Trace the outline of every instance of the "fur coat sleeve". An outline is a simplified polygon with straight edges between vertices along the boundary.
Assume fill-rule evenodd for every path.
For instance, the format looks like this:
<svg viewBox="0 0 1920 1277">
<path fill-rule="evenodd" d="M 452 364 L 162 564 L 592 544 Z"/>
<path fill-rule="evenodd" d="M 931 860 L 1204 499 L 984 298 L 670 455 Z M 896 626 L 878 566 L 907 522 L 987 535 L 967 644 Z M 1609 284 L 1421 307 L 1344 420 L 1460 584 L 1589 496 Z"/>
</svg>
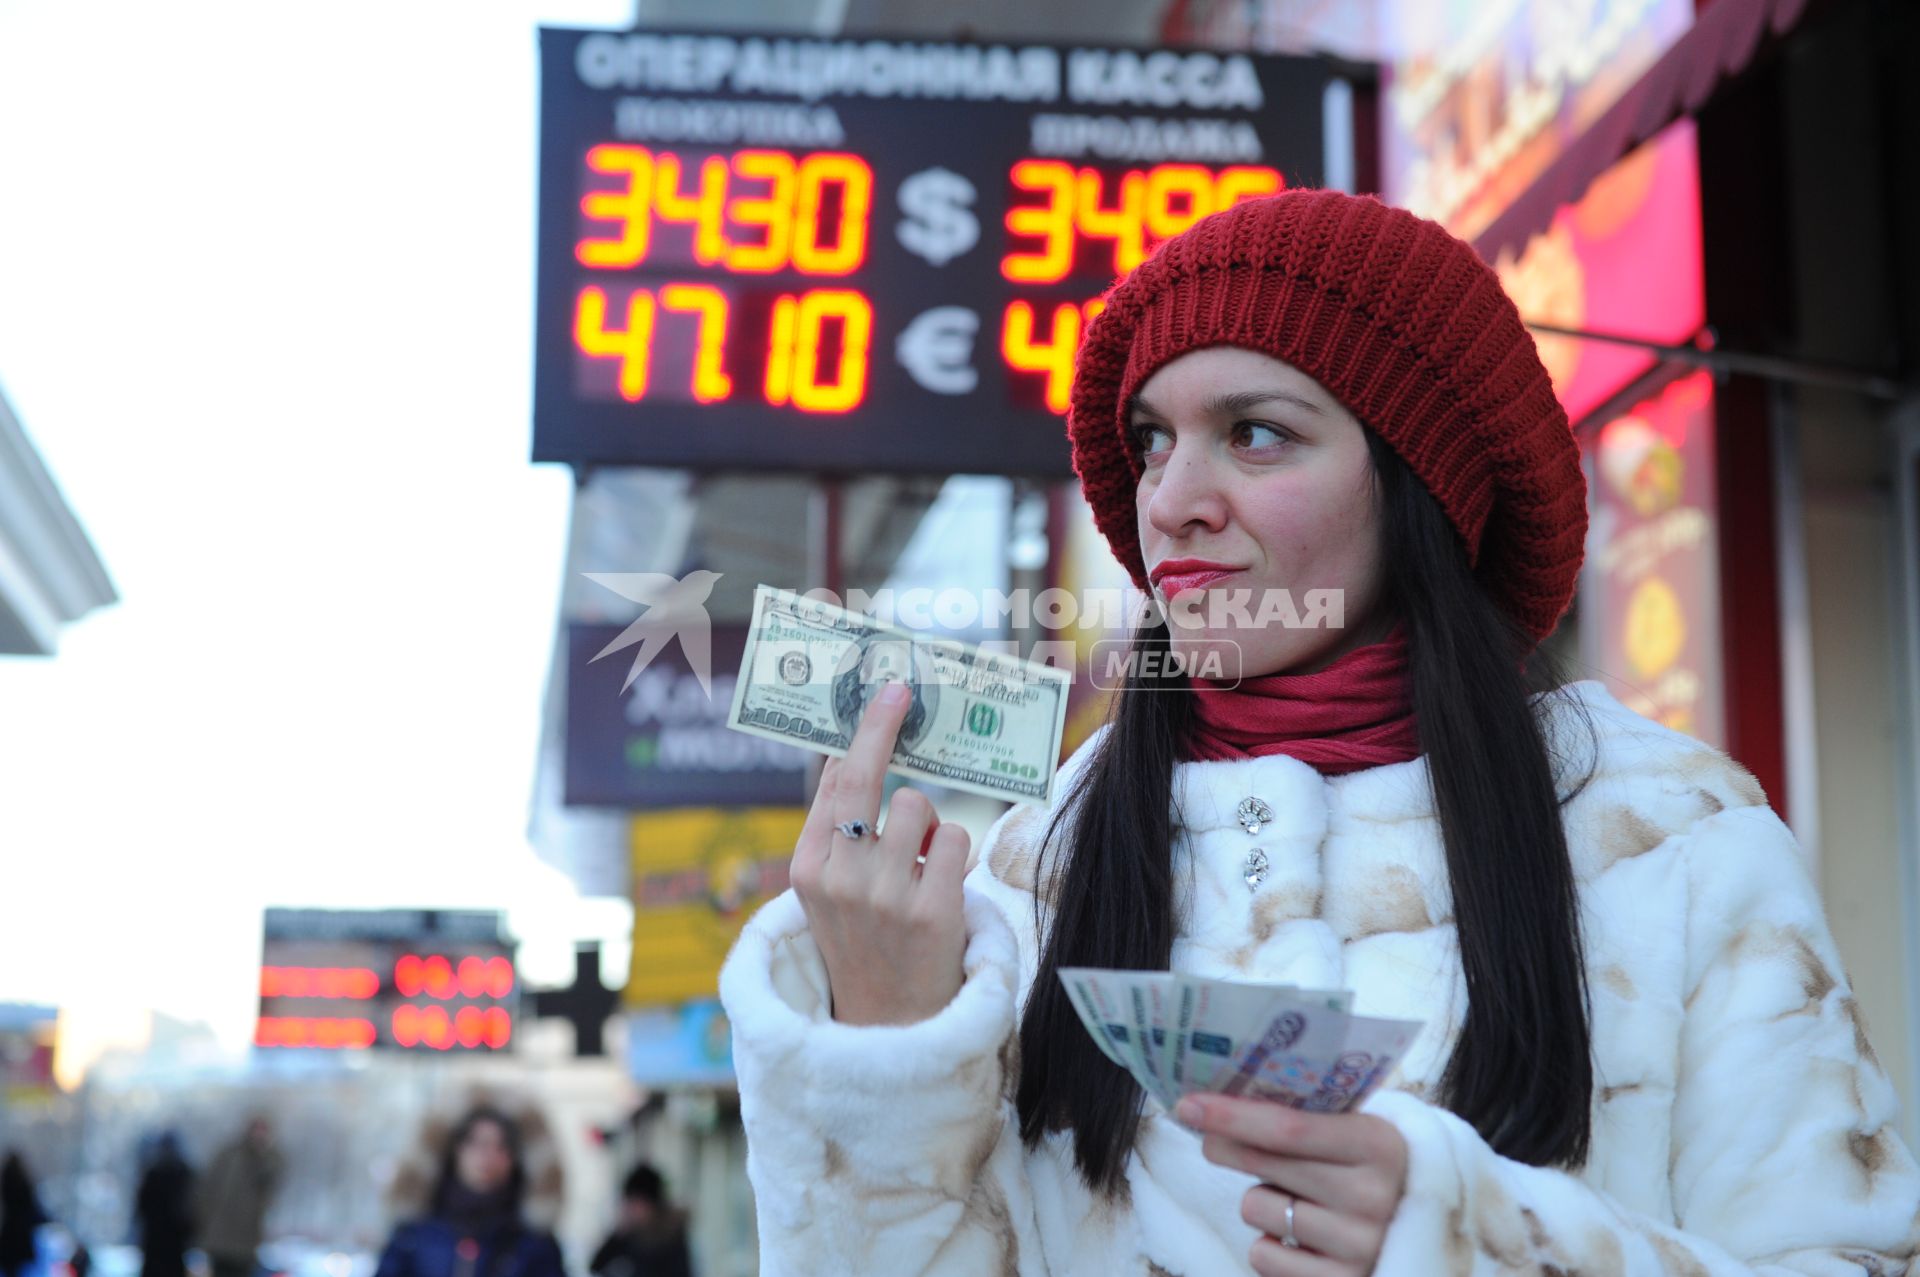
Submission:
<svg viewBox="0 0 1920 1277">
<path fill-rule="evenodd" d="M 791 890 L 767 904 L 746 929 L 722 973 L 721 994 L 733 1026 L 750 1179 L 755 1190 L 763 1274 L 993 1275 L 1001 1277 L 1045 1277 L 1033 1228 L 1033 1200 L 1011 1102 L 1018 966 L 1013 932 L 995 905 L 970 885 L 964 889 L 968 935 L 962 988 L 945 1009 L 929 1020 L 906 1026 L 848 1026 L 831 1021 L 825 967 L 808 933 L 802 906 Z"/>
<path fill-rule="evenodd" d="M 1400 1091 L 1382 1092 L 1367 1108 L 1397 1125 L 1410 1147 L 1408 1187 L 1376 1270 L 1380 1274 L 1562 1272 L 1719 1277 L 1747 1274 L 1885 1275 L 1907 1273 L 1920 1233 L 1920 1171 L 1898 1135 L 1896 1093 L 1872 1054 L 1817 895 L 1791 835 L 1770 808 L 1760 804 L 1714 813 L 1664 844 L 1687 897 L 1675 1085 L 1644 1100 L 1668 1108 L 1671 1128 L 1664 1210 L 1642 1211 L 1568 1173 L 1519 1164 L 1495 1154 L 1465 1121 Z M 1590 924 L 1631 928 L 1631 917 L 1591 920 Z"/>
</svg>

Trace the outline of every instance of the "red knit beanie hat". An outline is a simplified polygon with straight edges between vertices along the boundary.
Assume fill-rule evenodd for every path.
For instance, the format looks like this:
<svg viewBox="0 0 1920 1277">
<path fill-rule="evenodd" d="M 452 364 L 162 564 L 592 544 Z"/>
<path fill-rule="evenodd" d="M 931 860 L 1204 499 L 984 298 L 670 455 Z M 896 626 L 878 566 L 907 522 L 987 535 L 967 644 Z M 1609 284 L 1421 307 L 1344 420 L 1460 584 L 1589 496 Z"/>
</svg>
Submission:
<svg viewBox="0 0 1920 1277">
<path fill-rule="evenodd" d="M 1129 400 L 1154 371 L 1180 354 L 1216 344 L 1244 347 L 1279 358 L 1313 377 L 1406 461 L 1460 533 L 1476 575 L 1494 599 L 1538 641 L 1552 631 L 1571 601 L 1584 549 L 1587 504 L 1578 447 L 1530 336 L 1492 269 L 1467 245 L 1434 223 L 1366 196 L 1303 188 L 1244 202 L 1207 217 L 1170 240 L 1109 290 L 1079 350 L 1067 421 L 1074 465 L 1100 531 L 1142 591 L 1148 587 L 1136 526 L 1135 490 L 1141 473 L 1128 440 Z"/>
</svg>

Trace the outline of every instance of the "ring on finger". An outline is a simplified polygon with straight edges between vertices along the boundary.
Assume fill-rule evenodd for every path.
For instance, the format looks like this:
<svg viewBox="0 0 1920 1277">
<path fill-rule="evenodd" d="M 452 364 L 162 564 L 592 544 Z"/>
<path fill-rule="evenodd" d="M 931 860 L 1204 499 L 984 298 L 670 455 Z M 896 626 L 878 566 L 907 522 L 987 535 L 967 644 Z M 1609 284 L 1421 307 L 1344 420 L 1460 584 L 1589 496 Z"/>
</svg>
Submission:
<svg viewBox="0 0 1920 1277">
<path fill-rule="evenodd" d="M 872 827 L 867 821 L 856 818 L 839 822 L 834 827 L 836 831 L 854 841 L 859 841 L 875 834 Z"/>
<path fill-rule="evenodd" d="M 1243 1219 L 1257 1228 L 1271 1240 L 1289 1249 L 1306 1249 L 1295 1228 L 1302 1199 L 1270 1182 L 1259 1184 L 1248 1193 L 1243 1211 Z"/>
</svg>

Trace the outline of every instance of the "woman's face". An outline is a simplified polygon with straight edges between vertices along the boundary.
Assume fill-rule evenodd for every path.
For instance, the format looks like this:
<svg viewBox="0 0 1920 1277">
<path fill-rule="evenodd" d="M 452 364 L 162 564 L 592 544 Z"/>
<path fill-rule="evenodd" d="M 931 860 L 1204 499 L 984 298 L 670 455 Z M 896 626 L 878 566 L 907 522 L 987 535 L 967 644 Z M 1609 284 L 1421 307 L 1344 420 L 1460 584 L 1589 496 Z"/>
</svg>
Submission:
<svg viewBox="0 0 1920 1277">
<path fill-rule="evenodd" d="M 459 1179 L 464 1187 L 475 1193 L 492 1193 L 506 1185 L 512 1173 L 512 1153 L 505 1134 L 495 1121 L 482 1120 L 473 1124 L 457 1151 L 456 1168 Z"/>
<path fill-rule="evenodd" d="M 1241 347 L 1211 347 L 1185 354 L 1163 365 L 1143 384 L 1130 407 L 1132 439 L 1144 469 L 1136 491 L 1137 529 L 1155 598 L 1167 616 L 1175 655 L 1201 676 L 1227 679 L 1317 671 L 1351 648 L 1381 638 L 1388 628 L 1375 605 L 1381 589 L 1380 535 L 1372 465 L 1363 426 L 1317 382 L 1290 364 Z"/>
</svg>

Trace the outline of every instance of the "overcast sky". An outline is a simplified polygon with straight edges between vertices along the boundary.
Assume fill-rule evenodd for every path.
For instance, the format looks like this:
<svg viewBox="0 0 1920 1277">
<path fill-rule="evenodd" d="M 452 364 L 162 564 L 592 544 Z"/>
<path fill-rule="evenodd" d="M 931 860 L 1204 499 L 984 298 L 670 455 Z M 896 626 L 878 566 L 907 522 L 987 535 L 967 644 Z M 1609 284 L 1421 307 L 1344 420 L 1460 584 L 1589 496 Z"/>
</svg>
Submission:
<svg viewBox="0 0 1920 1277">
<path fill-rule="evenodd" d="M 0 999 L 147 1008 L 209 1021 L 236 1046 L 250 1033 L 262 906 L 511 906 L 532 976 L 564 977 L 574 936 L 624 935 L 624 905 L 578 900 L 566 879 L 536 862 L 524 838 L 542 692 L 560 582 L 569 482 L 562 469 L 528 463 L 538 23 L 622 26 L 633 3 L 84 3 L 79 0 L 0 0 L 0 385 L 85 528 L 123 598 L 67 630 L 54 660 L 0 658 Z"/>
</svg>

